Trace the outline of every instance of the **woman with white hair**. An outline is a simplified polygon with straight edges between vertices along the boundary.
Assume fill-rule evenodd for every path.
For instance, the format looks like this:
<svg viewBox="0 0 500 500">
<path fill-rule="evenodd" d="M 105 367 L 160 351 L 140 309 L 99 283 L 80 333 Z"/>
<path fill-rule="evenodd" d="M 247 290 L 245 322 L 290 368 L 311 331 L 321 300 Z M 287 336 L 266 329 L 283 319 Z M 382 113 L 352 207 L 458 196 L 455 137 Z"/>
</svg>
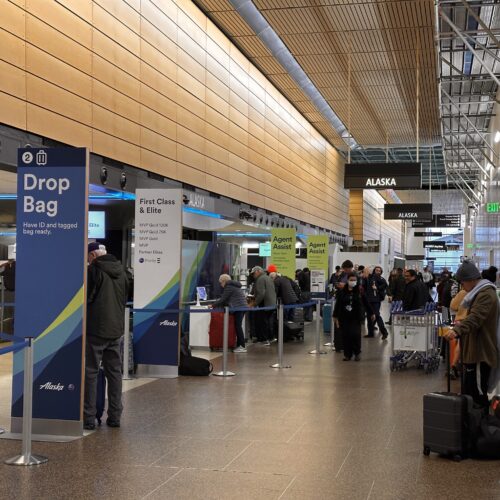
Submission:
<svg viewBox="0 0 500 500">
<path fill-rule="evenodd" d="M 239 282 L 232 280 L 230 276 L 226 274 L 222 274 L 219 278 L 219 282 L 223 290 L 222 296 L 216 302 L 212 304 L 213 309 L 227 306 L 231 308 L 247 308 L 247 303 L 246 298 Z M 245 340 L 242 325 L 245 313 L 245 311 L 237 311 L 233 313 L 230 313 L 234 315 L 234 321 L 237 339 L 237 347 L 232 351 L 235 353 L 243 353 L 247 352 L 245 345 Z"/>
</svg>

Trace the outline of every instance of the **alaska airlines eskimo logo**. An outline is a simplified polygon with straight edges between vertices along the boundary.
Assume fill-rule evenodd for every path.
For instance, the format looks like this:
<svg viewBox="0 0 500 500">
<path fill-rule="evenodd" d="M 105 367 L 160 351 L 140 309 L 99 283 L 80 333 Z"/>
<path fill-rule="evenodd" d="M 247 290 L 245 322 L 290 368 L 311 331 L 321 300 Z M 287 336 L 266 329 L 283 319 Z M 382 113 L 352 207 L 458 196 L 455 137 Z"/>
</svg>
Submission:
<svg viewBox="0 0 500 500">
<path fill-rule="evenodd" d="M 44 384 L 40 385 L 39 389 L 42 390 L 58 391 L 62 391 L 64 389 L 64 385 L 62 385 L 59 383 L 56 385 L 51 382 L 47 382 Z"/>
<path fill-rule="evenodd" d="M 174 326 L 174 327 L 178 325 L 177 321 L 171 320 L 173 321 L 167 320 L 163 320 L 165 321 L 160 322 L 160 326 Z"/>
<path fill-rule="evenodd" d="M 368 187 L 368 186 L 373 187 L 381 187 L 396 186 L 396 179 L 394 178 L 385 177 L 383 178 L 367 178 L 365 186 Z"/>
</svg>

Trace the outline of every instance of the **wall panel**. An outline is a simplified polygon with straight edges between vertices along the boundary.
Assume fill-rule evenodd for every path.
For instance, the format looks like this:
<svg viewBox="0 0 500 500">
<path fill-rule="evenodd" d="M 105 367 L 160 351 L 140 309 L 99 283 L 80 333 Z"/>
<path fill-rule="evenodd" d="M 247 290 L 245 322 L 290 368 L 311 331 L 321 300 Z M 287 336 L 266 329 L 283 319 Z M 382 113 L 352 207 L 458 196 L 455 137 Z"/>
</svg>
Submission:
<svg viewBox="0 0 500 500">
<path fill-rule="evenodd" d="M 275 88 L 192 3 L 169 0 L 63 0 L 42 2 L 27 0 L 26 7 L 4 0 L 0 0 L 0 45 L 10 48 L 0 54 L 0 122 L 71 144 L 88 146 L 92 151 L 196 186 L 323 227 L 348 233 L 348 194 L 342 189 L 343 161 L 336 151 Z"/>
</svg>

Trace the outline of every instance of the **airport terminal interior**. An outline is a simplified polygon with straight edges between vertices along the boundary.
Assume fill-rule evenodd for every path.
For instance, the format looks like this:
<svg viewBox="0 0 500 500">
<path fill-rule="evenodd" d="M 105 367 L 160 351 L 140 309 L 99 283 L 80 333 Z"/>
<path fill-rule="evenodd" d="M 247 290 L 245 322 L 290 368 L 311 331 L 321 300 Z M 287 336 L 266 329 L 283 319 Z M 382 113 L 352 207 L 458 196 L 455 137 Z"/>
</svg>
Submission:
<svg viewBox="0 0 500 500">
<path fill-rule="evenodd" d="M 485 0 L 0 0 L 0 239 L 0 499 L 366 499 L 500 499 L 500 385 L 492 384 L 500 358 L 500 276 L 500 117 L 500 2 Z M 492 302 L 477 320 L 475 295 L 490 293 Z M 460 410 L 428 409 L 460 400 Z M 488 392 L 482 386 L 485 365 L 492 372 Z M 479 379 L 470 393 L 470 369 Z M 479 339 L 473 352 L 466 335 Z"/>
</svg>

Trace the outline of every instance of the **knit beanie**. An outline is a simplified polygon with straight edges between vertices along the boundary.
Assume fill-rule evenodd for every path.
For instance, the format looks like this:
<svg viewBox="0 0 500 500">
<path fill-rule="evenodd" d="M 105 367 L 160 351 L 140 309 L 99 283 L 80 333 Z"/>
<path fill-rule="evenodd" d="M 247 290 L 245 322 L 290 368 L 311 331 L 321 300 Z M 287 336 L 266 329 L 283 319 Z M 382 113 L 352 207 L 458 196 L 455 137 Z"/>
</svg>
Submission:
<svg viewBox="0 0 500 500">
<path fill-rule="evenodd" d="M 470 281 L 474 280 L 481 279 L 481 275 L 476 265 L 471 261 L 465 260 L 462 264 L 458 269 L 455 276 L 456 279 L 461 282 L 464 281 Z"/>
</svg>

